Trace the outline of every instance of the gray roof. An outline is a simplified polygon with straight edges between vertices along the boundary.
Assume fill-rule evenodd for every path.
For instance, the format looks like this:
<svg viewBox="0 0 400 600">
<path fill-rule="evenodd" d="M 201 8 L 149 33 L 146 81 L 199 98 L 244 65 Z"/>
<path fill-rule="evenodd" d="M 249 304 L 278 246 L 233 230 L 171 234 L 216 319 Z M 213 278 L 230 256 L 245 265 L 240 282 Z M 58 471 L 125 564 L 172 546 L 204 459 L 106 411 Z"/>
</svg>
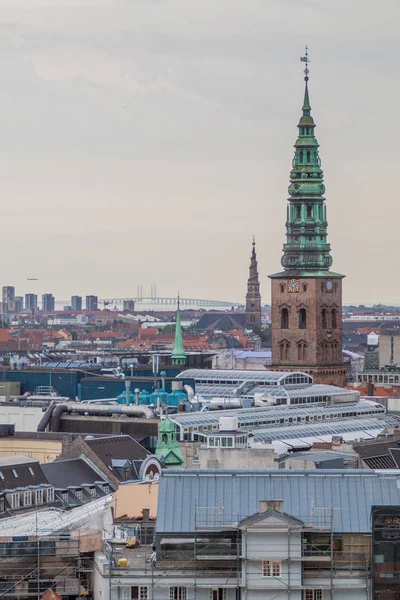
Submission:
<svg viewBox="0 0 400 600">
<path fill-rule="evenodd" d="M 40 463 L 37 459 L 24 455 L 17 454 L 15 455 L 4 456 L 0 457 L 0 467 L 12 466 L 23 465 L 30 465 L 33 463 Z"/>
<path fill-rule="evenodd" d="M 334 531 L 345 533 L 367 533 L 371 531 L 370 515 L 372 506 L 398 506 L 400 502 L 400 470 L 373 471 L 369 470 L 282 470 L 278 469 L 261 471 L 229 470 L 169 470 L 162 471 L 158 500 L 157 533 L 192 533 L 195 528 L 195 510 L 197 506 L 197 524 L 202 519 L 201 515 L 218 516 L 218 522 L 228 526 L 236 525 L 241 520 L 258 512 L 260 500 L 283 500 L 285 512 L 308 523 L 315 523 L 316 516 L 328 518 L 333 506 Z"/>
<path fill-rule="evenodd" d="M 105 483 L 110 483 L 99 470 L 95 468 L 89 460 L 83 457 L 73 459 L 61 460 L 49 463 L 43 464 L 42 468 L 48 479 L 51 484 L 60 489 L 65 489 L 70 486 L 76 487 L 85 484 L 92 485 L 96 482 L 102 481 Z"/>
</svg>

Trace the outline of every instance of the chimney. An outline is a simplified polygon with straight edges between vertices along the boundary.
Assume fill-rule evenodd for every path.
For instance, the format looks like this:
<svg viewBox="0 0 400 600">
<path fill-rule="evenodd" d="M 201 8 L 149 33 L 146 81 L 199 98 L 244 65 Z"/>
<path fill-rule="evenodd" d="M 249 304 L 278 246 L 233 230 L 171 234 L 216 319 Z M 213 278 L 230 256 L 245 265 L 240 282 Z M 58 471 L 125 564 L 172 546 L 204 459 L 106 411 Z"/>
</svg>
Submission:
<svg viewBox="0 0 400 600">
<path fill-rule="evenodd" d="M 259 512 L 261 513 L 265 512 L 269 510 L 273 510 L 277 512 L 282 513 L 284 512 L 284 501 L 282 500 L 260 500 L 259 503 Z"/>
<path fill-rule="evenodd" d="M 342 436 L 337 435 L 333 435 L 335 436 L 332 436 L 332 446 L 341 446 L 343 442 L 343 440 Z"/>
</svg>

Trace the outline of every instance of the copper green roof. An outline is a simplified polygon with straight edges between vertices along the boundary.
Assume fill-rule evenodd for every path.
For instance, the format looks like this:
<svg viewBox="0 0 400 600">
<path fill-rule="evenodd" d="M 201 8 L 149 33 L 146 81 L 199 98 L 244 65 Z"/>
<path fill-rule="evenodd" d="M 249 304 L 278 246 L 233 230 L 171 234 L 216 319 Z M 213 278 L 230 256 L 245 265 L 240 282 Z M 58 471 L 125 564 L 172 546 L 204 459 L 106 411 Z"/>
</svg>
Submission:
<svg viewBox="0 0 400 600">
<path fill-rule="evenodd" d="M 299 134 L 294 146 L 295 150 L 290 177 L 289 194 L 286 225 L 286 242 L 283 247 L 283 255 L 281 261 L 285 271 L 269 276 L 273 278 L 282 277 L 344 277 L 330 271 L 332 261 L 330 245 L 327 240 L 327 221 L 325 199 L 325 188 L 318 149 L 319 145 L 315 135 L 315 124 L 311 114 L 311 108 L 308 84 L 308 76 L 306 76 L 302 114 L 298 126 Z"/>
</svg>

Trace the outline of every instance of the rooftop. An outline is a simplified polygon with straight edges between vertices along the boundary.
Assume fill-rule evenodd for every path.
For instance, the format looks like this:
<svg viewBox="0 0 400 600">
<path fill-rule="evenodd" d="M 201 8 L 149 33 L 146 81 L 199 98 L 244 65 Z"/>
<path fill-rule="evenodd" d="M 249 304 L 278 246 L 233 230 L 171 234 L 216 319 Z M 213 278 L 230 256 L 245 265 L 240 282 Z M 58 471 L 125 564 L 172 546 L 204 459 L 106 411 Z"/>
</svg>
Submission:
<svg viewBox="0 0 400 600">
<path fill-rule="evenodd" d="M 214 369 L 188 369 L 178 374 L 177 379 L 193 379 L 197 382 L 214 382 L 231 383 L 249 381 L 266 385 L 312 384 L 312 377 L 302 372 L 288 372 L 260 370 Z"/>
<path fill-rule="evenodd" d="M 27 464 L 36 463 L 40 462 L 38 460 L 25 455 L 12 455 L 8 456 L 0 457 L 0 467 L 24 465 Z"/>
<path fill-rule="evenodd" d="M 73 459 L 56 461 L 51 463 L 42 464 L 42 468 L 50 483 L 60 489 L 65 489 L 69 486 L 81 486 L 83 483 L 89 485 L 101 481 L 108 484 L 108 481 L 100 471 L 95 469 L 94 465 L 89 464 L 89 461 L 83 457 Z"/>
<path fill-rule="evenodd" d="M 400 471 L 344 470 L 254 470 L 170 470 L 163 471 L 160 483 L 157 522 L 157 533 L 189 533 L 195 530 L 195 514 L 197 506 L 197 516 L 201 516 L 202 510 L 214 520 L 214 526 L 236 526 L 239 521 L 258 512 L 260 500 L 283 500 L 285 512 L 312 523 L 318 515 L 324 516 L 333 513 L 333 530 L 339 533 L 369 533 L 371 529 L 370 508 L 381 505 L 394 506 L 400 505 Z"/>
<path fill-rule="evenodd" d="M 299 407 L 298 405 L 279 407 L 281 406 L 269 406 L 253 408 L 246 408 L 175 414 L 169 416 L 170 420 L 179 425 L 185 427 L 207 425 L 218 425 L 220 417 L 238 417 L 238 422 L 240 427 L 252 427 L 253 431 L 255 425 L 261 425 L 265 422 L 275 420 L 286 419 L 301 418 L 311 415 L 316 417 L 328 414 L 333 415 L 340 415 L 346 413 L 352 413 L 360 415 L 369 412 L 377 412 L 373 409 L 381 409 L 382 413 L 386 411 L 382 405 L 371 401 L 362 400 L 361 402 L 338 404 L 331 404 L 323 406 L 318 406 L 310 405 L 306 407 Z M 293 424 L 289 430 L 294 431 Z M 280 425 L 278 430 L 283 431 Z"/>
</svg>

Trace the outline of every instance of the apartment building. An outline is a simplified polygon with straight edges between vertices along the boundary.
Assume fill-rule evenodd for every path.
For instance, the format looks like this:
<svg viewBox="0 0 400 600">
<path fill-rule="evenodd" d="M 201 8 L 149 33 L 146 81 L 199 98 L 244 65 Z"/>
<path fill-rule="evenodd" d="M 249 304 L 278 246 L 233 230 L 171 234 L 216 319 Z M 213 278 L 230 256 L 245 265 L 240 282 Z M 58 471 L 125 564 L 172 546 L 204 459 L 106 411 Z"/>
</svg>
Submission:
<svg viewBox="0 0 400 600">
<path fill-rule="evenodd" d="M 400 476 L 392 472 L 350 470 L 304 471 L 278 471 L 212 471 L 178 470 L 164 471 L 161 479 L 154 547 L 148 543 L 133 548 L 121 540 L 107 540 L 95 558 L 94 589 L 103 600 L 237 600 L 321 600 L 349 598 L 353 600 L 399 598 L 399 588 L 396 561 L 392 558 L 400 539 Z"/>
</svg>

